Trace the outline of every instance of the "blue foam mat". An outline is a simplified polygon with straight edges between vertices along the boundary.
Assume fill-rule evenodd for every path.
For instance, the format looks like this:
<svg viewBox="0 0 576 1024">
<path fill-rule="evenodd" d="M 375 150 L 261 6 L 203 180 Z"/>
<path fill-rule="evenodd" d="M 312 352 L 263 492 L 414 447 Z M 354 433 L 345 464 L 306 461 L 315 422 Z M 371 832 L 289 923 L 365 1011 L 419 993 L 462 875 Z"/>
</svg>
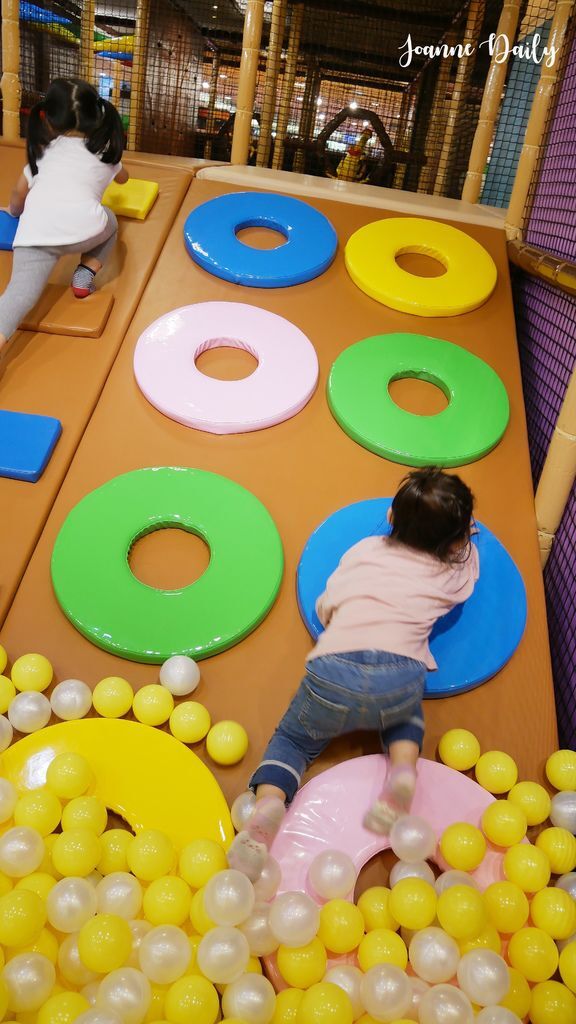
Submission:
<svg viewBox="0 0 576 1024">
<path fill-rule="evenodd" d="M 9 251 L 13 250 L 13 243 L 20 218 L 15 218 L 3 211 L 0 211 L 0 250 Z"/>
<path fill-rule="evenodd" d="M 428 673 L 425 694 L 429 698 L 450 696 L 475 688 L 496 674 L 511 657 L 520 642 L 525 628 L 527 613 L 526 592 L 520 572 L 502 544 L 485 526 L 478 524 L 479 533 L 472 539 L 479 549 L 480 577 L 471 597 L 437 622 L 431 634 L 430 647 L 439 669 Z M 340 509 L 323 522 L 311 535 L 303 551 L 297 570 L 297 595 L 301 615 L 312 637 L 316 639 L 323 629 L 315 613 L 315 603 L 346 550 L 365 537 L 388 534 L 387 512 L 392 502 L 392 498 L 379 498 L 359 502 Z"/>
<path fill-rule="evenodd" d="M 39 479 L 47 465 L 62 431 L 62 426 L 59 420 L 48 416 L 0 410 L 0 476 L 34 483 Z"/>
</svg>

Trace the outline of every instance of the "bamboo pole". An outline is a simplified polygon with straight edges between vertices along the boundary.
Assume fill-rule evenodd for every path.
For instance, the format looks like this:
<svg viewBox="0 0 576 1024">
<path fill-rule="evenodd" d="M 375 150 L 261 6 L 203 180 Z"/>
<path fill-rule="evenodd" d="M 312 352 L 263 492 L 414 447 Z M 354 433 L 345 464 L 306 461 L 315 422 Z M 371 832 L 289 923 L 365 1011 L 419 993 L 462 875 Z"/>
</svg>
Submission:
<svg viewBox="0 0 576 1024">
<path fill-rule="evenodd" d="M 8 141 L 14 141 L 20 138 L 21 83 L 19 78 L 20 56 L 19 5 L 19 0 L 2 0 L 2 62 L 3 72 L 0 82 L 3 104 L 3 137 Z"/>
<path fill-rule="evenodd" d="M 293 7 L 292 12 L 288 48 L 283 77 L 277 124 L 276 137 L 272 165 L 273 169 L 280 169 L 282 165 L 284 152 L 284 141 L 288 123 L 296 73 L 304 13 L 304 4 L 301 3 Z"/>
<path fill-rule="evenodd" d="M 256 83 L 258 68 L 264 9 L 264 0 L 248 0 L 245 15 L 241 58 L 231 152 L 231 164 L 248 164 Z"/>
<path fill-rule="evenodd" d="M 508 257 L 511 262 L 530 275 L 551 285 L 566 294 L 576 297 L 576 262 L 565 260 L 536 247 L 527 245 L 518 240 L 509 240 L 507 244 Z"/>
<path fill-rule="evenodd" d="M 215 125 L 215 109 L 220 66 L 220 54 L 214 51 L 209 88 L 209 96 L 207 112 L 206 130 L 210 137 L 214 133 Z M 204 149 L 204 159 L 211 159 L 212 153 L 212 138 L 208 137 Z"/>
<path fill-rule="evenodd" d="M 554 62 L 551 68 L 542 63 L 539 82 L 534 96 L 515 177 L 506 220 L 506 232 L 509 239 L 521 239 L 528 195 L 533 179 L 545 132 L 547 116 L 549 112 L 562 58 L 562 52 L 569 21 L 574 7 L 575 0 L 558 0 L 547 43 L 548 47 L 555 46 L 556 50 Z"/>
<path fill-rule="evenodd" d="M 576 371 L 573 371 L 546 457 L 535 498 L 535 504 L 542 565 L 546 564 L 556 532 L 561 522 L 576 475 Z"/>
<path fill-rule="evenodd" d="M 414 109 L 414 104 L 413 83 L 404 91 L 402 96 L 398 126 L 394 143 L 395 149 L 404 151 L 409 142 L 411 125 L 411 119 Z M 396 188 L 402 188 L 403 183 L 406 170 L 406 164 L 398 164 L 396 167 L 393 185 Z"/>
<path fill-rule="evenodd" d="M 150 0 L 137 0 L 136 9 L 133 57 L 131 76 L 131 90 L 129 124 L 127 146 L 128 150 L 137 150 L 141 131 L 142 114 L 144 105 L 147 47 L 150 12 Z"/>
<path fill-rule="evenodd" d="M 471 44 L 472 53 L 461 58 L 459 62 L 453 91 L 449 106 L 446 127 L 433 191 L 433 195 L 442 195 L 444 191 L 453 148 L 458 135 L 458 129 L 467 95 L 475 60 L 475 55 L 481 30 L 485 7 L 485 0 L 471 0 L 468 12 L 463 42 Z"/>
<path fill-rule="evenodd" d="M 80 48 L 80 77 L 94 85 L 95 83 L 95 60 L 94 41 L 95 19 L 95 0 L 85 0 L 81 7 Z"/>
<path fill-rule="evenodd" d="M 427 155 L 427 163 L 423 168 L 419 180 L 418 191 L 424 193 L 430 192 L 434 184 L 441 153 L 446 122 L 448 117 L 449 101 L 447 103 L 447 92 L 453 64 L 453 58 L 445 58 L 442 62 L 435 89 L 430 117 L 430 121 L 434 126 L 434 131 L 431 138 L 430 151 Z M 453 31 L 446 36 L 445 42 L 448 48 L 456 44 L 456 35 Z"/>
<path fill-rule="evenodd" d="M 270 33 L 267 55 L 264 93 L 256 162 L 257 166 L 268 166 L 272 139 L 271 134 L 275 111 L 277 94 L 277 87 L 286 16 L 287 0 L 274 0 L 271 18 Z"/>
<path fill-rule="evenodd" d="M 485 85 L 479 117 L 469 159 L 469 165 L 462 193 L 462 200 L 473 203 L 477 202 L 481 191 L 483 177 L 493 135 L 507 70 L 509 49 L 508 44 L 512 44 L 515 40 L 521 0 L 505 0 L 496 32 L 498 41 L 493 54 Z"/>
<path fill-rule="evenodd" d="M 313 131 L 321 82 L 320 76 L 316 65 L 311 62 L 308 66 L 298 132 L 300 140 L 308 140 Z M 293 167 L 293 171 L 300 173 L 305 167 L 305 154 L 304 149 L 299 149 L 295 155 Z"/>
</svg>

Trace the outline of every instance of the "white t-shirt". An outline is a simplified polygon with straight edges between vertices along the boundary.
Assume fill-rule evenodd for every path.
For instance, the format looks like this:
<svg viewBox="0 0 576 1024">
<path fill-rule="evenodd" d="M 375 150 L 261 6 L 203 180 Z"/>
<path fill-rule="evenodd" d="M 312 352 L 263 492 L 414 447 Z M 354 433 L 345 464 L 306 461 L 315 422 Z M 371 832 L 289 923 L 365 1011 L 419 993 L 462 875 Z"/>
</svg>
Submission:
<svg viewBox="0 0 576 1024">
<path fill-rule="evenodd" d="M 82 137 L 58 136 L 46 148 L 38 163 L 38 172 L 34 177 L 28 164 L 23 170 L 30 188 L 13 242 L 14 246 L 51 246 L 70 245 L 88 241 L 99 235 L 107 226 L 107 216 L 101 201 L 104 190 L 121 170 L 122 164 L 104 164 L 99 157 L 89 152 Z"/>
</svg>

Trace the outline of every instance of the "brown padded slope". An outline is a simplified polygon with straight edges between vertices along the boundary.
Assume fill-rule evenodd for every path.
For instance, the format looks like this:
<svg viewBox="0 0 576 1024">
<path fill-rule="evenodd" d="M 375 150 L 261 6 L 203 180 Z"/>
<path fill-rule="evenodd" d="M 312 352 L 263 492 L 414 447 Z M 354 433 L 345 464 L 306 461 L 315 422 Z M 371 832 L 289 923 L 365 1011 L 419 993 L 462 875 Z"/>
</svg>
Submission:
<svg viewBox="0 0 576 1024">
<path fill-rule="evenodd" d="M 70 287 L 53 284 L 49 284 L 37 304 L 27 315 L 21 325 L 20 330 L 72 336 L 96 338 L 100 337 L 108 321 L 114 301 L 114 295 L 109 291 L 98 290 L 84 299 L 77 299 L 73 294 Z"/>
<path fill-rule="evenodd" d="M 62 421 L 63 434 L 41 479 L 34 484 L 0 478 L 0 618 L 2 622 L 85 427 L 91 415 L 140 297 L 191 179 L 189 172 L 179 168 L 154 167 L 148 174 L 160 183 L 161 194 L 148 219 L 144 222 L 121 220 L 119 241 L 109 261 L 97 277 L 102 303 L 114 299 L 111 314 L 100 338 L 26 332 L 18 333 L 11 344 L 11 351 L 0 374 L 0 408 L 54 416 Z M 1 145 L 0 150 L 0 205 L 7 203 L 11 189 L 26 160 L 22 147 Z M 54 285 L 67 290 L 78 258 L 70 256 L 60 261 L 51 279 Z M 0 291 L 4 288 L 10 276 L 11 253 L 0 252 Z M 129 171 L 131 163 L 129 156 L 125 162 Z M 140 163 L 136 174 L 143 174 Z"/>
<path fill-rule="evenodd" d="M 93 685 L 103 676 L 120 673 L 136 687 L 158 680 L 158 667 L 139 665 L 114 657 L 91 645 L 69 623 L 54 600 L 50 579 L 50 557 L 56 535 L 69 510 L 88 492 L 118 474 L 141 467 L 167 464 L 198 467 L 223 474 L 251 490 L 268 508 L 280 531 L 287 561 L 279 599 L 260 627 L 241 643 L 221 655 L 201 662 L 202 682 L 194 696 L 208 706 L 214 720 L 231 717 L 245 724 L 251 741 L 245 762 L 231 769 L 215 768 L 201 746 L 194 748 L 210 765 L 229 798 L 240 791 L 301 677 L 310 641 L 297 609 L 294 574 L 302 548 L 313 529 L 332 512 L 350 502 L 393 493 L 406 470 L 359 447 L 335 424 L 325 398 L 326 378 L 334 358 L 354 341 L 380 332 L 415 331 L 457 342 L 490 362 L 506 384 L 511 400 L 511 424 L 500 445 L 487 457 L 458 471 L 475 491 L 478 517 L 502 540 L 520 568 L 527 587 L 529 603 L 528 629 L 520 647 L 499 676 L 476 690 L 454 698 L 426 702 L 426 755 L 433 756 L 440 735 L 450 726 L 468 727 L 479 735 L 483 749 L 504 748 L 517 758 L 522 776 L 540 776 L 544 760 L 557 743 L 542 578 L 538 553 L 523 402 L 504 234 L 475 226 L 467 230 L 492 253 L 500 271 L 496 290 L 489 302 L 473 313 L 446 319 L 417 319 L 385 308 L 359 291 L 346 273 L 343 254 L 346 240 L 361 225 L 387 215 L 379 210 L 309 199 L 336 227 L 340 244 L 335 262 L 321 278 L 293 288 L 265 290 L 242 288 L 214 278 L 196 266 L 185 253 L 182 234 L 185 217 L 193 206 L 232 189 L 195 179 L 170 234 L 6 620 L 1 639 L 13 658 L 27 650 L 40 650 L 53 661 L 58 679 L 76 675 Z M 191 430 L 162 416 L 140 393 L 133 379 L 132 354 L 139 334 L 153 319 L 188 301 L 229 300 L 255 304 L 289 318 L 311 338 L 320 358 L 321 376 L 316 395 L 299 415 L 272 428 L 242 435 L 220 436 Z M 166 586 L 183 584 L 181 566 L 190 554 L 189 538 L 170 530 L 174 545 L 163 544 L 162 572 L 152 565 L 153 538 L 137 543 L 133 569 L 146 583 Z M 378 749 L 377 737 L 355 735 L 333 743 L 312 771 L 316 772 L 340 759 Z M 435 408 L 413 382 L 403 399 L 429 413 Z"/>
</svg>

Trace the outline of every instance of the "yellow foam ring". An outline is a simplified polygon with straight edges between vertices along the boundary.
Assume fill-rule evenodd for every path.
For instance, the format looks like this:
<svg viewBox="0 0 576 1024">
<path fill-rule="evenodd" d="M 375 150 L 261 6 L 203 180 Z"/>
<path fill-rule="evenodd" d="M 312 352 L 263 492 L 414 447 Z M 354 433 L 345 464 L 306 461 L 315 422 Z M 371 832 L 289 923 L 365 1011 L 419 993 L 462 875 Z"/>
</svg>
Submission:
<svg viewBox="0 0 576 1024">
<path fill-rule="evenodd" d="M 497 279 L 497 269 L 492 257 L 479 243 L 464 232 L 447 224 L 421 218 L 384 218 L 366 225 L 355 232 L 347 242 L 345 250 L 345 262 L 348 273 L 356 285 L 368 295 L 391 308 L 417 316 L 455 316 L 475 309 L 486 301 L 494 290 Z M 444 266 L 446 272 L 436 277 L 421 277 L 403 270 L 396 262 L 396 256 L 407 253 L 422 254 L 434 258 Z"/>
<path fill-rule="evenodd" d="M 99 52 L 103 51 L 108 52 L 112 52 L 133 53 L 134 45 L 134 34 L 124 36 L 99 40 L 94 43 L 94 51 Z"/>
<path fill-rule="evenodd" d="M 113 181 L 106 189 L 103 195 L 102 202 L 111 209 L 117 215 L 144 220 L 150 211 L 159 193 L 159 187 L 158 183 L 141 179 L 130 179 L 125 184 L 119 185 Z"/>
<path fill-rule="evenodd" d="M 165 732 L 126 720 L 93 718 L 57 724 L 29 735 L 14 744 L 4 755 L 5 776 L 21 791 L 44 786 L 48 766 L 57 754 L 70 751 L 81 753 L 90 763 L 96 780 L 94 792 L 110 809 L 124 818 L 136 833 L 145 828 L 154 828 L 165 832 L 179 849 L 195 838 L 210 838 L 227 847 L 235 835 L 226 801 L 212 773 L 194 753 Z"/>
</svg>

